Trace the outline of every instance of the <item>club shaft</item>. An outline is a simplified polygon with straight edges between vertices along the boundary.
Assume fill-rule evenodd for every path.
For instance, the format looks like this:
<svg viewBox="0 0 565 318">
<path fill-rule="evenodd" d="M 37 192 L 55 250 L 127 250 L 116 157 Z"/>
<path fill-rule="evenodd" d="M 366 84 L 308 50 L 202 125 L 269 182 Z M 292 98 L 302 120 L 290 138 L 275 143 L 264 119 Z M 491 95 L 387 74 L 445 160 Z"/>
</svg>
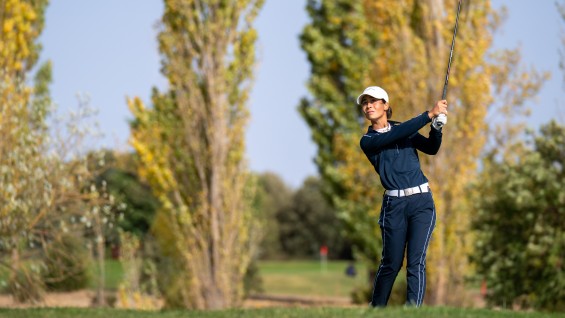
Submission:
<svg viewBox="0 0 565 318">
<path fill-rule="evenodd" d="M 443 86 L 442 100 L 445 100 L 447 95 L 447 90 L 449 78 L 450 69 L 452 61 L 452 59 L 455 43 L 456 36 L 457 32 L 459 15 L 461 7 L 461 0 L 459 0 L 458 5 L 454 30 L 449 58 L 447 68 L 445 80 L 444 87 Z"/>
</svg>

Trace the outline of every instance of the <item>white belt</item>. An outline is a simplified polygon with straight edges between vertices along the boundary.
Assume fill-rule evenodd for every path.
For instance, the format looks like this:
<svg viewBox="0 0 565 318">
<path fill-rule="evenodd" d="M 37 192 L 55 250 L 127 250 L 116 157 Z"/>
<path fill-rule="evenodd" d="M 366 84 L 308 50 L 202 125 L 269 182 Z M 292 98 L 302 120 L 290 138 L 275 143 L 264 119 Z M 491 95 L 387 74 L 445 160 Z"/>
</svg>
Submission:
<svg viewBox="0 0 565 318">
<path fill-rule="evenodd" d="M 400 197 L 409 196 L 414 194 L 431 192 L 430 191 L 429 185 L 428 183 L 424 183 L 424 184 L 414 187 L 400 190 L 387 190 L 386 189 L 385 194 L 389 196 Z"/>
</svg>

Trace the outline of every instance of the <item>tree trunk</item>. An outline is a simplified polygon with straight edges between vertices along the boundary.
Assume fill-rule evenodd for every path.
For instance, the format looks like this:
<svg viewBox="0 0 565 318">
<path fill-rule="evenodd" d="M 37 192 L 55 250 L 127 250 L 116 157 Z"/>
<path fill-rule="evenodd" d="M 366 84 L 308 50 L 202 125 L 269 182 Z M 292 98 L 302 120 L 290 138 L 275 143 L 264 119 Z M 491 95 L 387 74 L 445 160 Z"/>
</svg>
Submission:
<svg viewBox="0 0 565 318">
<path fill-rule="evenodd" d="M 107 305 L 105 295 L 105 242 L 102 231 L 102 226 L 98 217 L 93 223 L 94 224 L 96 239 L 95 238 L 96 250 L 96 261 L 98 269 L 97 283 L 95 305 L 102 307 Z"/>
</svg>

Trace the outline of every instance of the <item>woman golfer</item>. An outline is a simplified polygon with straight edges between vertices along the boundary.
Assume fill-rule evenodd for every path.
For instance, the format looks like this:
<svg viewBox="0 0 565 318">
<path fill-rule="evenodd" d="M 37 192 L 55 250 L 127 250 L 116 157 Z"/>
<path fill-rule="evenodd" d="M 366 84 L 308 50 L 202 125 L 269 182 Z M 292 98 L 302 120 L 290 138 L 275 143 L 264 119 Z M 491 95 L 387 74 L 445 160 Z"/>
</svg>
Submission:
<svg viewBox="0 0 565 318">
<path fill-rule="evenodd" d="M 434 203 L 427 179 L 421 169 L 417 150 L 430 155 L 437 154 L 442 140 L 441 128 L 436 128 L 432 125 L 428 139 L 417 132 L 440 114 L 447 114 L 447 100 L 437 101 L 433 108 L 403 123 L 390 121 L 392 111 L 388 94 L 380 87 L 372 86 L 365 89 L 357 100 L 365 116 L 371 123 L 366 134 L 361 139 L 360 144 L 363 151 L 379 175 L 381 183 L 385 189 L 379 220 L 381 230 L 383 247 L 381 263 L 375 278 L 371 302 L 372 307 L 386 307 L 396 277 L 402 265 L 405 249 L 407 256 L 407 305 L 419 307 L 422 303 L 426 287 L 425 267 L 426 263 L 426 252 L 436 220 Z"/>
</svg>

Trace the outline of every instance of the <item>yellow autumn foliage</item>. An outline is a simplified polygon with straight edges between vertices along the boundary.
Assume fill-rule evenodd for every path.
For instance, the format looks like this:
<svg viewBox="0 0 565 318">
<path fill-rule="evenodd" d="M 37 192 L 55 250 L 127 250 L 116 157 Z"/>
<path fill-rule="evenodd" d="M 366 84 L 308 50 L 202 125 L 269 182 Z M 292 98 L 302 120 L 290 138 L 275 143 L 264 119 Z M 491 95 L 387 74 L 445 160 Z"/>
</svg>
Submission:
<svg viewBox="0 0 565 318">
<path fill-rule="evenodd" d="M 161 278 L 167 286 L 164 295 L 166 306 L 202 309 L 216 309 L 240 306 L 243 295 L 243 278 L 258 241 L 259 230 L 251 206 L 253 184 L 245 165 L 245 129 L 249 112 L 246 106 L 251 85 L 252 72 L 255 61 L 255 43 L 257 35 L 251 24 L 263 2 L 259 0 L 237 0 L 228 2 L 214 0 L 198 1 L 166 0 L 159 39 L 161 52 L 165 58 L 163 72 L 169 82 L 169 92 L 163 94 L 154 91 L 152 108 L 145 107 L 138 98 L 130 99 L 128 105 L 134 117 L 130 142 L 139 157 L 139 173 L 151 186 L 162 205 L 154 220 L 152 230 L 160 245 L 160 250 L 169 262 L 160 270 Z"/>
</svg>

